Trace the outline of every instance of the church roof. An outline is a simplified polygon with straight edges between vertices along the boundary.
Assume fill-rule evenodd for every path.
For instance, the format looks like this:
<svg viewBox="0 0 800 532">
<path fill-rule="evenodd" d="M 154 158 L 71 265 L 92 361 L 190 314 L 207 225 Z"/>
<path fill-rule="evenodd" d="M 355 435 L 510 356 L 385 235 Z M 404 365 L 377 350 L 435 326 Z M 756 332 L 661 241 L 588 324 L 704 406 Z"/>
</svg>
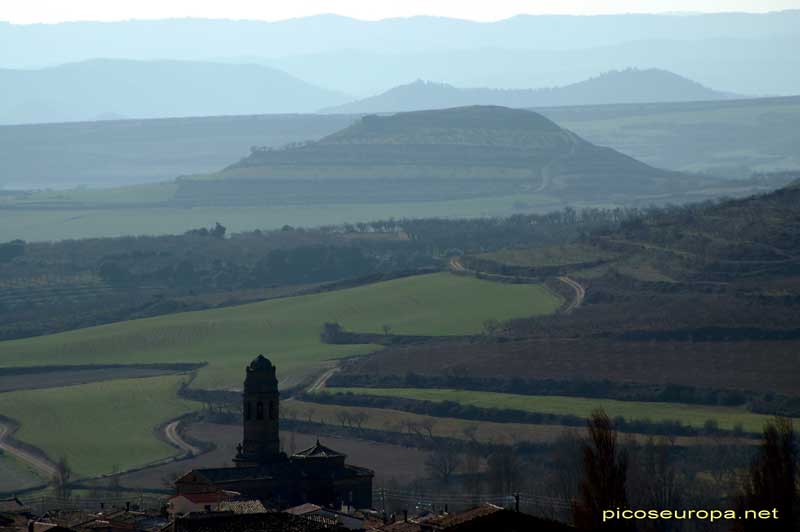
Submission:
<svg viewBox="0 0 800 532">
<path fill-rule="evenodd" d="M 225 486 L 235 490 L 235 484 L 244 481 L 273 480 L 289 481 L 301 477 L 314 476 L 314 472 L 305 468 L 303 460 L 291 461 L 284 461 L 260 466 L 242 467 L 231 467 L 200 469 L 193 470 L 177 480 L 176 484 L 185 484 L 208 483 L 220 486 Z M 336 478 L 370 477 L 374 475 L 373 470 L 347 464 L 342 467 L 333 467 L 326 473 Z M 328 449 L 332 453 L 329 457 L 344 456 Z M 294 455 L 301 459 L 307 457 Z"/>
<path fill-rule="evenodd" d="M 178 482 L 194 482 L 197 476 L 211 483 L 218 483 L 233 482 L 245 480 L 260 480 L 273 478 L 270 471 L 256 467 L 223 467 L 219 468 L 195 469 L 178 479 Z"/>
<path fill-rule="evenodd" d="M 255 371 L 268 371 L 273 369 L 273 365 L 270 360 L 260 353 L 249 365 L 249 369 Z"/>
<path fill-rule="evenodd" d="M 16 497 L 12 497 L 8 498 L 0 499 L 0 512 L 13 513 L 25 511 L 27 509 L 23 503 Z"/>
<path fill-rule="evenodd" d="M 308 448 L 294 454 L 293 457 L 304 458 L 334 458 L 345 457 L 345 455 L 323 445 L 317 440 L 314 446 Z"/>
<path fill-rule="evenodd" d="M 429 518 L 424 521 L 428 527 L 433 528 L 446 529 L 452 527 L 490 515 L 504 510 L 502 507 L 486 503 L 479 506 L 462 512 L 454 513 L 447 513 Z"/>
</svg>

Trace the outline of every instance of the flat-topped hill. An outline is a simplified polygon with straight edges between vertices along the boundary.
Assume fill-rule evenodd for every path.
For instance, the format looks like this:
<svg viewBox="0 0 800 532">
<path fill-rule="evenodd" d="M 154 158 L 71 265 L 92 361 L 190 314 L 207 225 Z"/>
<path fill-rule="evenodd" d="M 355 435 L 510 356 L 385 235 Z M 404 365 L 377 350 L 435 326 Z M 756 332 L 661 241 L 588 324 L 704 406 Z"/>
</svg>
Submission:
<svg viewBox="0 0 800 532">
<path fill-rule="evenodd" d="M 536 112 L 493 106 L 470 106 L 450 109 L 401 113 L 390 116 L 371 115 L 342 130 L 315 142 L 280 150 L 256 150 L 248 157 L 224 170 L 218 176 L 227 180 L 320 181 L 364 179 L 386 182 L 413 179 L 427 185 L 437 182 L 459 180 L 497 185 L 515 181 L 519 191 L 542 192 L 575 198 L 588 198 L 602 192 L 610 197 L 615 194 L 660 194 L 674 192 L 696 184 L 697 180 L 677 173 L 656 169 L 612 149 L 595 146 Z M 185 187 L 211 187 L 210 181 L 181 183 Z"/>
<path fill-rule="evenodd" d="M 321 140 L 319 144 L 380 143 L 444 144 L 495 145 L 513 145 L 524 146 L 529 142 L 542 136 L 563 134 L 564 130 L 550 120 L 535 112 L 524 112 L 506 107 L 491 105 L 474 105 L 454 108 L 399 113 L 389 116 L 368 115 L 352 125 Z M 462 136 L 453 136 L 457 130 Z"/>
</svg>

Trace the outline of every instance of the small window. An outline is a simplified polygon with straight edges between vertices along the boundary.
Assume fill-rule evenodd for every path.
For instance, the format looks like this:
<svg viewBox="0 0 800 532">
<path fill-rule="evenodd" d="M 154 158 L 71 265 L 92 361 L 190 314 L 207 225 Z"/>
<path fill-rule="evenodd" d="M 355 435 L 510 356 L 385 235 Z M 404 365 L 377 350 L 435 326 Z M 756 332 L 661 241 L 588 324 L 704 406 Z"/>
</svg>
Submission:
<svg viewBox="0 0 800 532">
<path fill-rule="evenodd" d="M 269 403 L 269 419 L 272 420 L 276 419 L 275 403 L 271 400 Z"/>
<path fill-rule="evenodd" d="M 245 403 L 245 419 L 247 420 L 251 420 L 252 414 L 251 409 L 252 411 L 251 404 L 249 401 Z"/>
<path fill-rule="evenodd" d="M 259 420 L 263 420 L 264 418 L 264 410 L 262 401 L 257 403 L 256 419 Z"/>
</svg>

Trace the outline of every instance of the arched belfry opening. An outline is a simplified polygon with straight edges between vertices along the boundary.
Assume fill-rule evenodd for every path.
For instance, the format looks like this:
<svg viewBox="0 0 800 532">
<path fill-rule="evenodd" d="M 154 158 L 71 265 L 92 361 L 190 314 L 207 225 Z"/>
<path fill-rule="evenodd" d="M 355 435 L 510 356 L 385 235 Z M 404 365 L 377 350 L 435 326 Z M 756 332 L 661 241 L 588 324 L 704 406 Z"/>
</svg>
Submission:
<svg viewBox="0 0 800 532">
<path fill-rule="evenodd" d="M 276 369 L 269 359 L 260 354 L 246 368 L 243 396 L 243 439 L 234 460 L 238 466 L 248 466 L 271 463 L 286 457 L 280 451 L 279 428 L 279 396 Z"/>
</svg>

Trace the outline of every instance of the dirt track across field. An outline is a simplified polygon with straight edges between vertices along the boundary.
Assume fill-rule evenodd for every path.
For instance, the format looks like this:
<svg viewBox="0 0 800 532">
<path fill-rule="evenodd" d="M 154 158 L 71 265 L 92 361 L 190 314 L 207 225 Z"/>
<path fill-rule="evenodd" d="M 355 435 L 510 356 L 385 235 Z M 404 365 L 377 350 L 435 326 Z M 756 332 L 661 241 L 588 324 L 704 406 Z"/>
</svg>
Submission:
<svg viewBox="0 0 800 532">
<path fill-rule="evenodd" d="M 12 431 L 10 427 L 0 421 L 0 449 L 31 465 L 45 478 L 52 478 L 56 473 L 56 466 L 46 458 L 40 457 L 22 448 L 14 446 L 13 442 L 10 438 Z"/>
<path fill-rule="evenodd" d="M 181 422 L 180 420 L 175 420 L 165 426 L 164 433 L 167 440 L 172 444 L 184 452 L 186 457 L 192 457 L 201 454 L 203 451 L 185 441 L 181 436 L 178 429 Z"/>
<path fill-rule="evenodd" d="M 566 276 L 557 277 L 558 279 L 572 288 L 575 292 L 575 299 L 564 308 L 563 313 L 569 313 L 582 305 L 586 292 L 585 288 L 578 282 Z"/>
<path fill-rule="evenodd" d="M 326 371 L 317 378 L 306 390 L 307 393 L 314 393 L 319 391 L 323 389 L 328 379 L 335 373 L 339 370 L 338 366 Z"/>
</svg>

